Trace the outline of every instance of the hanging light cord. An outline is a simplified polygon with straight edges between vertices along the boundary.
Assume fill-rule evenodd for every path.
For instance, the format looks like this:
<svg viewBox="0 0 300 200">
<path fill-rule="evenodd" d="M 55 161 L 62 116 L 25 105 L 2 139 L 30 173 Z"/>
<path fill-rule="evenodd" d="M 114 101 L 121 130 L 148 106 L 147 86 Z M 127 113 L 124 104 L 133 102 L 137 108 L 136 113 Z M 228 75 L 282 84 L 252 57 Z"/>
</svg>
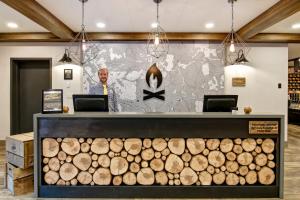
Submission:
<svg viewBox="0 0 300 200">
<path fill-rule="evenodd" d="M 234 0 L 231 0 L 231 5 L 232 15 L 232 19 L 231 30 L 232 42 L 234 39 Z"/>
<path fill-rule="evenodd" d="M 82 1 L 82 25 L 81 26 L 83 31 L 85 29 L 84 20 L 84 3 L 86 2 Z"/>
<path fill-rule="evenodd" d="M 159 20 L 159 0 L 157 0 L 157 22 L 156 22 L 157 24 L 156 29 L 157 31 L 157 35 L 159 35 L 159 30 L 158 32 L 160 24 L 158 23 L 160 23 Z"/>
<path fill-rule="evenodd" d="M 159 24 L 159 2 L 157 0 L 157 24 Z"/>
</svg>

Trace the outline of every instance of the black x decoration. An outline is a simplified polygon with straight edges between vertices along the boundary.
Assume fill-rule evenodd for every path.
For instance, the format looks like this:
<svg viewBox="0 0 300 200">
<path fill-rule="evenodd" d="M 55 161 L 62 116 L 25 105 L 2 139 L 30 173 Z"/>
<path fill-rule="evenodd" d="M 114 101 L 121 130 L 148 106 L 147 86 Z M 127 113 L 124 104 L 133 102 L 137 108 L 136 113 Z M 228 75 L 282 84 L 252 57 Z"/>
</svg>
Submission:
<svg viewBox="0 0 300 200">
<path fill-rule="evenodd" d="M 165 91 L 166 90 L 162 90 L 157 92 L 152 92 L 147 90 L 143 90 L 143 92 L 145 96 L 144 95 L 143 100 L 147 100 L 152 98 L 156 98 L 164 101 L 165 99 L 165 95 L 164 97 Z"/>
</svg>

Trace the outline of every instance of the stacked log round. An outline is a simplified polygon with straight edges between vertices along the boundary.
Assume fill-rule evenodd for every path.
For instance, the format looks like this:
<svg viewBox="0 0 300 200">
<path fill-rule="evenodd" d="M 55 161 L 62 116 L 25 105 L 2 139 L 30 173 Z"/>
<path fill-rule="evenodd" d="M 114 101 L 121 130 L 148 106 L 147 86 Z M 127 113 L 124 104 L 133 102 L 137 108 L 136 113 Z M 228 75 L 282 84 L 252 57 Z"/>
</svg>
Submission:
<svg viewBox="0 0 300 200">
<path fill-rule="evenodd" d="M 205 143 L 204 139 L 200 138 L 191 138 L 186 140 L 187 147 L 191 154 L 194 155 L 200 154 L 205 148 Z"/>
<path fill-rule="evenodd" d="M 142 185 L 152 185 L 154 183 L 155 179 L 154 173 L 152 169 L 150 168 L 142 168 L 137 174 L 137 182 Z"/>
<path fill-rule="evenodd" d="M 93 182 L 97 185 L 109 185 L 111 182 L 112 177 L 109 169 L 105 168 L 98 168 L 93 175 Z"/>
<path fill-rule="evenodd" d="M 75 155 L 79 153 L 80 151 L 80 144 L 78 140 L 79 139 L 73 138 L 65 138 L 62 140 L 61 147 L 62 149 L 66 154 L 71 155 Z"/>
<path fill-rule="evenodd" d="M 157 184 L 162 185 L 166 185 L 168 182 L 168 177 L 165 171 L 159 171 L 161 172 L 157 172 L 155 175 L 155 179 Z"/>
<path fill-rule="evenodd" d="M 93 141 L 91 145 L 91 151 L 96 154 L 105 154 L 109 152 L 109 144 L 107 140 L 108 139 L 102 138 L 97 138 L 94 140 Z"/>
<path fill-rule="evenodd" d="M 117 153 L 122 151 L 123 147 L 123 142 L 122 140 L 118 138 L 115 138 L 111 140 L 110 143 L 110 148 L 112 151 Z"/>
<path fill-rule="evenodd" d="M 60 162 L 58 158 L 56 157 L 54 157 L 50 159 L 48 165 L 50 169 L 51 170 L 55 171 L 59 171 L 60 167 Z"/>
<path fill-rule="evenodd" d="M 188 167 L 185 167 L 180 173 L 180 180 L 183 186 L 184 185 L 192 185 L 196 183 L 198 179 L 198 177 L 195 171 L 192 169 Z"/>
<path fill-rule="evenodd" d="M 75 187 L 79 185 L 113 185 L 122 187 L 124 185 L 132 186 L 135 185 L 169 185 L 173 186 L 184 185 L 204 186 L 207 185 L 251 185 L 255 184 L 266 185 L 271 185 L 275 183 L 276 160 L 275 153 L 276 143 L 274 139 L 232 138 L 219 139 L 217 138 L 210 139 L 202 138 L 155 138 L 153 139 L 147 138 L 44 138 L 42 142 L 42 169 L 45 184 L 66 186 L 71 185 Z"/>
<path fill-rule="evenodd" d="M 91 183 L 93 179 L 92 175 L 88 172 L 84 171 L 82 171 L 78 174 L 77 178 L 79 183 L 83 184 L 81 185 L 86 185 Z"/>
<path fill-rule="evenodd" d="M 128 173 L 124 174 L 123 178 L 123 182 L 127 185 L 135 185 L 137 181 L 136 175 L 135 174 L 131 172 L 126 172 Z"/>
<path fill-rule="evenodd" d="M 59 179 L 59 174 L 57 172 L 53 171 L 49 171 L 45 174 L 44 178 L 45 182 L 50 185 L 55 184 L 56 184 Z"/>
<path fill-rule="evenodd" d="M 122 176 L 118 175 L 120 176 L 114 176 L 113 180 L 112 181 L 113 185 L 117 185 L 117 186 L 122 184 Z"/>
</svg>

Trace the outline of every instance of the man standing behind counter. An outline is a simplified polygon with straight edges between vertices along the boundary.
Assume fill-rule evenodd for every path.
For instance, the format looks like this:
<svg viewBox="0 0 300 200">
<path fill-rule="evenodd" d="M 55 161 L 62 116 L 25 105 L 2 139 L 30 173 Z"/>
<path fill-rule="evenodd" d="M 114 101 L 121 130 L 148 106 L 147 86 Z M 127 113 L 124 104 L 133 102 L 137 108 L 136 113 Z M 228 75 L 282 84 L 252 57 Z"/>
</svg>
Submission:
<svg viewBox="0 0 300 200">
<path fill-rule="evenodd" d="M 107 68 L 105 67 L 100 67 L 99 71 L 98 69 L 98 74 L 99 80 L 100 82 L 96 85 L 90 88 L 90 94 L 104 95 L 108 95 L 108 99 L 109 111 L 114 112 L 118 112 L 117 99 L 117 97 L 114 88 L 110 85 L 107 84 L 108 76 L 109 73 Z"/>
</svg>

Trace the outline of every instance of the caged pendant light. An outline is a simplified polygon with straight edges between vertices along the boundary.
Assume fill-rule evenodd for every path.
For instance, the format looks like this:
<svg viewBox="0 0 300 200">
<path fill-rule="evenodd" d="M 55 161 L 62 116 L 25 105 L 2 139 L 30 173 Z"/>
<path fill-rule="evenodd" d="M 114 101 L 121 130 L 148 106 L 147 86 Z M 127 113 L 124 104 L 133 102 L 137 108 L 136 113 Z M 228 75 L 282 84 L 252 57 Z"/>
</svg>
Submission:
<svg viewBox="0 0 300 200">
<path fill-rule="evenodd" d="M 158 59 L 162 57 L 167 55 L 168 53 L 169 48 L 169 44 L 167 36 L 164 30 L 160 25 L 159 16 L 159 4 L 163 1 L 161 0 L 154 0 L 154 3 L 156 3 L 156 25 L 151 31 L 149 34 L 147 44 L 147 54 L 152 56 Z"/>
<path fill-rule="evenodd" d="M 96 43 L 89 40 L 86 31 L 86 27 L 84 23 L 84 19 L 85 15 L 84 10 L 84 4 L 89 0 L 79 0 L 82 4 L 82 21 L 81 30 L 70 43 L 69 46 L 69 50 L 70 56 L 74 61 L 75 62 L 81 65 L 85 65 L 84 64 L 93 60 L 97 58 L 99 50 Z"/>
<path fill-rule="evenodd" d="M 218 48 L 217 50 L 217 54 L 218 56 L 222 61 L 224 65 L 231 65 L 239 63 L 242 61 L 244 61 L 242 62 L 249 61 L 244 57 L 249 53 L 250 49 L 245 42 L 234 30 L 234 3 L 238 0 L 228 0 L 228 1 L 231 5 L 231 17 L 232 21 L 231 26 L 231 31 L 226 37 Z"/>
</svg>

